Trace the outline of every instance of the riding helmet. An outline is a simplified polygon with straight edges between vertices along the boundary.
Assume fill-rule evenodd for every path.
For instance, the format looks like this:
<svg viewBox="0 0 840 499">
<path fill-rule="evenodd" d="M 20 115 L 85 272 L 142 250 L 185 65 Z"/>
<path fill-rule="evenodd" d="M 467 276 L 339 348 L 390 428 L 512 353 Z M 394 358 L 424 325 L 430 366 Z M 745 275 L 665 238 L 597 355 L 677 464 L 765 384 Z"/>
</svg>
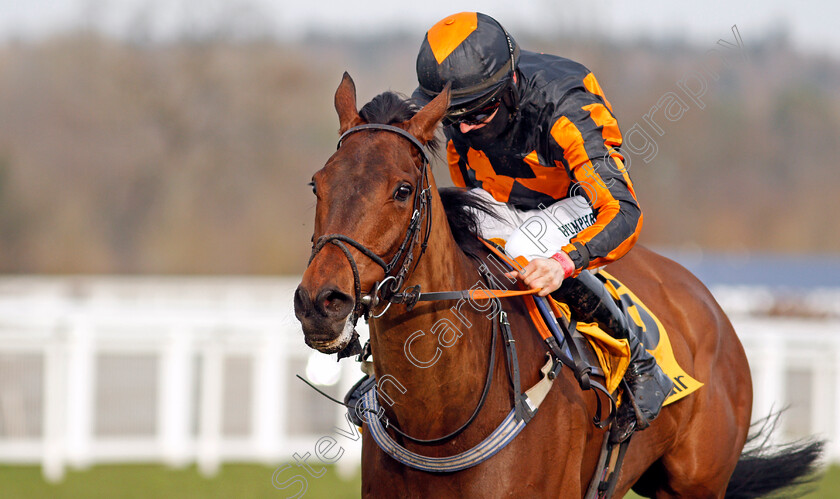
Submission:
<svg viewBox="0 0 840 499">
<path fill-rule="evenodd" d="M 421 105 L 425 105 L 442 91 L 447 82 L 451 82 L 450 114 L 460 114 L 480 106 L 497 95 L 505 88 L 509 86 L 519 60 L 519 48 L 516 42 L 496 20 L 489 16 L 476 12 L 464 12 L 446 17 L 428 30 L 417 57 L 416 68 L 419 86 L 412 96 Z"/>
</svg>

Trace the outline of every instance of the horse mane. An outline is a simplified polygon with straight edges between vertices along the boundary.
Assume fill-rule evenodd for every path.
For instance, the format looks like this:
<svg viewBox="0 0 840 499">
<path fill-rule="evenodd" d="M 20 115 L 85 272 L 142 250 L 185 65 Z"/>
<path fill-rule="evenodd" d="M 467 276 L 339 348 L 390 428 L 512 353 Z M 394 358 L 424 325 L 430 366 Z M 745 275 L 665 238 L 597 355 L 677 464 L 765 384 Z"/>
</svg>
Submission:
<svg viewBox="0 0 840 499">
<path fill-rule="evenodd" d="M 420 109 L 413 101 L 393 91 L 386 91 L 376 96 L 369 102 L 363 106 L 359 112 L 360 117 L 368 123 L 375 123 L 391 125 L 402 123 L 411 119 Z M 438 151 L 440 143 L 438 136 L 426 143 L 427 150 L 438 156 Z"/>
<path fill-rule="evenodd" d="M 485 248 L 478 238 L 480 234 L 479 225 L 479 212 L 499 220 L 499 216 L 495 212 L 489 202 L 465 189 L 454 187 L 438 188 L 444 210 L 448 219 L 450 229 L 458 245 L 466 254 L 479 255 Z"/>
<path fill-rule="evenodd" d="M 465 188 L 440 188 L 439 192 L 449 223 L 451 231 L 459 247 L 467 254 L 478 255 L 484 250 L 484 246 L 478 239 L 480 233 L 478 219 L 479 213 L 483 213 L 494 218 L 498 218 L 489 202 L 472 194 Z M 387 91 L 378 95 L 362 107 L 359 113 L 360 117 L 367 122 L 394 125 L 410 120 L 420 109 L 413 101 L 393 91 Z M 439 145 L 441 141 L 436 137 L 426 144 L 427 150 L 435 156 L 440 157 Z"/>
</svg>

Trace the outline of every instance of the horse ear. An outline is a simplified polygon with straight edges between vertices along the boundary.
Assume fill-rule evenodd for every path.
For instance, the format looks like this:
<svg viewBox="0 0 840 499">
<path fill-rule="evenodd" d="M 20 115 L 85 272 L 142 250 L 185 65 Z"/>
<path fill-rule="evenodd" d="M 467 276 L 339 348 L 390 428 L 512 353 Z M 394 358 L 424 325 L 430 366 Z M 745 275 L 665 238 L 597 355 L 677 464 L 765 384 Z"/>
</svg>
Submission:
<svg viewBox="0 0 840 499">
<path fill-rule="evenodd" d="M 437 127 L 444 116 L 448 108 L 450 99 L 450 85 L 448 82 L 442 92 L 419 111 L 415 115 L 408 123 L 408 131 L 420 140 L 424 144 L 433 138 Z"/>
<path fill-rule="evenodd" d="M 335 94 L 335 107 L 338 114 L 340 125 L 339 134 L 342 134 L 349 129 L 362 123 L 363 122 L 357 111 L 356 102 L 356 90 L 354 82 L 348 73 L 344 72 L 342 80 Z"/>
</svg>

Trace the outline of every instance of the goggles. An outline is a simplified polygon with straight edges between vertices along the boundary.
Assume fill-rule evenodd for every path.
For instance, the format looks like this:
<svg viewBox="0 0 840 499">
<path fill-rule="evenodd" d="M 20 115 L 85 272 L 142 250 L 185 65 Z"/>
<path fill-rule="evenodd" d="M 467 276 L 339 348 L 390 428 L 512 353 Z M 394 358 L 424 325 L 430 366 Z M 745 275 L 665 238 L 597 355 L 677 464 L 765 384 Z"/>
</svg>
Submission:
<svg viewBox="0 0 840 499">
<path fill-rule="evenodd" d="M 501 101 L 501 92 L 487 100 L 475 104 L 471 103 L 461 108 L 449 111 L 443 121 L 447 125 L 453 125 L 462 123 L 470 125 L 478 125 L 483 123 L 499 109 Z"/>
</svg>

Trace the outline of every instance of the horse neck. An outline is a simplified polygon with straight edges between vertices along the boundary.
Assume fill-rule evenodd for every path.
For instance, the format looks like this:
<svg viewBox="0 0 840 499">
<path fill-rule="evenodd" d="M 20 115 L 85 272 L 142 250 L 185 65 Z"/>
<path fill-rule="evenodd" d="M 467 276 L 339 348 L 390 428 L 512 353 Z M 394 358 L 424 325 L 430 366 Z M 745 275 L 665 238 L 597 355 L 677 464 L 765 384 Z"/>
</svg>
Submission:
<svg viewBox="0 0 840 499">
<path fill-rule="evenodd" d="M 469 303 L 452 300 L 421 302 L 409 313 L 403 305 L 396 305 L 382 318 L 371 323 L 371 342 L 376 374 L 381 381 L 386 374 L 395 385 L 387 389 L 388 394 L 396 403 L 390 408 L 405 425 L 405 430 L 411 430 L 413 426 L 408 416 L 431 404 L 437 408 L 452 408 L 442 411 L 440 425 L 445 426 L 452 424 L 446 420 L 451 415 L 456 419 L 462 419 L 465 405 L 475 404 L 486 375 L 487 361 L 492 323 Z M 475 263 L 460 250 L 451 233 L 438 192 L 432 180 L 432 227 L 427 249 L 416 269 L 408 281 L 408 285 L 420 285 L 422 292 L 460 290 L 468 289 L 482 280 Z M 428 418 L 417 427 L 427 429 Z"/>
<path fill-rule="evenodd" d="M 475 284 L 480 277 L 476 269 L 475 262 L 466 255 L 458 246 L 451 232 L 443 206 L 433 178 L 429 176 L 432 189 L 431 212 L 433 218 L 428 245 L 419 265 L 408 281 L 412 285 L 420 285 L 423 291 L 434 291 L 466 289 Z"/>
</svg>

